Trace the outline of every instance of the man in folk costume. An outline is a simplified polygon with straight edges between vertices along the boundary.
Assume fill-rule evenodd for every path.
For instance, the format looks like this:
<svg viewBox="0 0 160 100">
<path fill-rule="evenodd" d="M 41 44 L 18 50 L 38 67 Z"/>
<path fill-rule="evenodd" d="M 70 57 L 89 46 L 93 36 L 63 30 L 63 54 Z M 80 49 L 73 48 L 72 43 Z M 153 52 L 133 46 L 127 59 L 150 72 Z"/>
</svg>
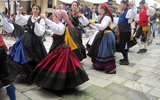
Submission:
<svg viewBox="0 0 160 100">
<path fill-rule="evenodd" d="M 8 96 L 9 96 L 10 100 L 16 100 L 15 91 L 14 85 L 13 84 L 13 80 L 11 78 L 10 72 L 8 64 L 7 55 L 7 48 L 4 42 L 1 34 L 0 34 L 0 81 L 1 81 L 4 87 L 5 88 L 6 88 Z M 10 25 L 6 19 L 4 19 L 4 17 L 0 11 L 0 33 L 1 33 L 2 33 L 2 28 L 8 33 L 12 32 L 13 30 L 13 29 Z"/>
<path fill-rule="evenodd" d="M 154 8 L 151 7 L 145 8 L 145 0 L 142 0 L 139 4 L 140 11 L 139 12 L 139 27 L 136 33 L 135 37 L 139 46 L 139 51 L 137 52 L 138 54 L 141 53 L 145 53 L 147 50 L 147 37 L 149 32 L 150 32 L 149 17 L 154 15 L 155 13 L 155 12 Z M 142 48 L 141 40 L 143 43 L 144 41 L 144 48 Z M 140 41 L 140 37 L 142 36 L 142 38 Z"/>
<path fill-rule="evenodd" d="M 128 55 L 129 45 L 131 34 L 131 27 L 130 22 L 131 24 L 131 19 L 136 16 L 137 12 L 137 7 L 131 2 L 128 3 L 128 0 L 122 0 L 120 6 L 120 7 L 122 11 L 122 13 L 120 14 L 118 22 L 118 26 L 120 34 L 119 33 L 120 39 L 120 43 L 119 41 L 120 47 L 120 51 L 121 51 L 124 58 L 122 59 L 120 59 L 120 65 L 129 65 Z M 128 6 L 131 6 L 131 9 L 128 8 Z"/>
</svg>

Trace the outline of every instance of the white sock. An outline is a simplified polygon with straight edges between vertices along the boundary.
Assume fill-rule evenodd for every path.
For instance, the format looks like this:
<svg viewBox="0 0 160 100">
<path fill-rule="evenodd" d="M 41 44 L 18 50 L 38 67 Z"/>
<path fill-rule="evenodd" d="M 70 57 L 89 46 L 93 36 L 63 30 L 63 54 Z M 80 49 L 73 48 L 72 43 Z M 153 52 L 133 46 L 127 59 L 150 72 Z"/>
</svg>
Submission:
<svg viewBox="0 0 160 100">
<path fill-rule="evenodd" d="M 144 43 L 144 49 L 147 49 L 147 43 L 148 42 Z"/>
<path fill-rule="evenodd" d="M 140 39 L 137 39 L 136 37 L 137 44 L 139 45 L 139 49 L 142 49 L 142 45 Z"/>
</svg>

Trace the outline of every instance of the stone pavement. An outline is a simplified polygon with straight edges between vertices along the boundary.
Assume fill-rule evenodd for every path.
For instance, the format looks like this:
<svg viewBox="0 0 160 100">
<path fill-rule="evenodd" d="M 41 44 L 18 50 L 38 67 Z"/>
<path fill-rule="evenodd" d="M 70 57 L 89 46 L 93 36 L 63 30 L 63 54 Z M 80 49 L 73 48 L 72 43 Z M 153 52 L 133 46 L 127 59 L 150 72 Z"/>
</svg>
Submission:
<svg viewBox="0 0 160 100">
<path fill-rule="evenodd" d="M 30 83 L 29 81 L 25 79 L 25 76 L 18 76 L 15 83 L 14 83 L 16 90 L 16 94 L 17 100 L 160 100 L 160 49 L 159 51 L 160 45 L 156 45 L 157 42 L 160 42 L 160 36 L 156 36 L 156 38 L 150 46 L 148 46 L 148 50 L 147 53 L 143 54 L 137 54 L 138 49 L 137 45 L 129 49 L 129 56 L 130 64 L 129 66 L 119 65 L 119 59 L 123 57 L 122 56 L 121 53 L 117 52 L 115 53 L 117 69 L 117 74 L 113 75 L 105 74 L 105 71 L 100 71 L 93 69 L 91 61 L 92 60 L 88 57 L 82 61 L 83 66 L 86 71 L 88 75 L 90 80 L 87 82 L 79 86 L 69 90 L 63 91 L 52 91 L 48 90 L 38 87 L 34 84 Z M 9 100 L 8 96 L 6 94 L 6 90 L 2 88 L 0 90 L 0 100 Z M 49 36 L 47 36 L 47 41 L 45 42 L 44 43 L 47 50 L 48 51 L 50 47 L 52 42 L 52 38 Z M 5 41 L 7 46 L 11 46 L 16 40 L 9 38 L 4 38 Z M 83 35 L 83 39 L 84 45 L 88 40 L 90 38 L 85 38 L 85 35 Z M 92 33 L 91 31 L 87 33 L 90 37 Z"/>
</svg>

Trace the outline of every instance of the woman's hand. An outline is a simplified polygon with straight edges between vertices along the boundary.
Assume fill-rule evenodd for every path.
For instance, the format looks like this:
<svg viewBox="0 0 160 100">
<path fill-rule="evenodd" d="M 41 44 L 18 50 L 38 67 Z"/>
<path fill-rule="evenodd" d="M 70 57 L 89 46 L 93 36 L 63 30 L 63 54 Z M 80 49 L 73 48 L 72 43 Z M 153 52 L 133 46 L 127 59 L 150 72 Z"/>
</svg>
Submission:
<svg viewBox="0 0 160 100">
<path fill-rule="evenodd" d="M 132 7 L 133 7 L 133 3 L 131 2 L 129 2 L 128 5 Z"/>
<path fill-rule="evenodd" d="M 89 18 L 89 23 L 93 25 L 94 25 L 93 21 L 90 19 Z"/>
<path fill-rule="evenodd" d="M 37 23 L 38 19 L 39 18 L 34 17 L 35 23 Z"/>
<path fill-rule="evenodd" d="M 82 17 L 82 14 L 80 13 L 79 12 L 78 17 Z"/>
<path fill-rule="evenodd" d="M 17 14 L 21 14 L 22 10 L 23 12 L 23 7 L 19 7 L 19 13 Z"/>
<path fill-rule="evenodd" d="M 44 19 L 45 21 L 46 18 L 45 14 L 40 14 L 40 17 Z"/>
<path fill-rule="evenodd" d="M 88 25 L 92 28 L 93 28 L 93 25 L 91 24 Z"/>
</svg>

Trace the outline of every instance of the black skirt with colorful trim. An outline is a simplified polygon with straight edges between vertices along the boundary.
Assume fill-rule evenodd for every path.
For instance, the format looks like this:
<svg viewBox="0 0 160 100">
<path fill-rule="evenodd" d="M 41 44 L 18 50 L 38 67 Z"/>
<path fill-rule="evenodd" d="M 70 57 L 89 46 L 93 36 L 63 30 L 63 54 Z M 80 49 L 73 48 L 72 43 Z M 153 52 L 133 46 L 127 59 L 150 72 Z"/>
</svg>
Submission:
<svg viewBox="0 0 160 100">
<path fill-rule="evenodd" d="M 65 48 L 62 46 L 59 47 L 61 48 L 55 49 L 43 60 L 42 60 L 34 70 L 30 76 L 29 75 L 29 80 L 30 80 L 36 84 L 37 86 L 53 90 L 63 90 L 75 87 L 89 80 L 88 77 L 88 76 L 82 66 L 82 65 L 79 60 L 73 52 L 69 47 Z"/>
</svg>

